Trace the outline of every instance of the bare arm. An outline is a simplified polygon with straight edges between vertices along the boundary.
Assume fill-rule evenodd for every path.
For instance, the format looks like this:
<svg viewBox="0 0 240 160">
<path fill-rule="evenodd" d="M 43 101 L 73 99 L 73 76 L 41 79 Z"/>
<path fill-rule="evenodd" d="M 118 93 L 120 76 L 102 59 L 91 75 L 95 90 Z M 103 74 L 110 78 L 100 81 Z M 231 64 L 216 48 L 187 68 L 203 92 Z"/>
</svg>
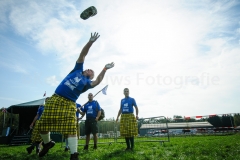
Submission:
<svg viewBox="0 0 240 160">
<path fill-rule="evenodd" d="M 77 63 L 83 63 L 85 59 L 85 57 L 88 53 L 89 50 L 92 45 L 100 36 L 101 35 L 97 35 L 99 34 L 95 32 L 93 36 L 91 32 L 91 36 L 89 42 L 87 42 L 87 43 L 83 48 L 80 54 L 78 60 L 77 58 Z"/>
<path fill-rule="evenodd" d="M 100 85 L 100 83 L 103 79 L 105 75 L 106 71 L 106 69 L 104 68 L 97 77 L 96 80 L 92 81 L 91 86 L 94 87 L 98 85 L 99 83 Z"/>
<path fill-rule="evenodd" d="M 117 123 L 118 119 L 122 112 L 121 113 L 121 109 L 120 107 L 116 120 Z"/>
<path fill-rule="evenodd" d="M 85 112 L 82 112 L 81 116 L 82 114 L 82 119 L 85 115 Z"/>
<path fill-rule="evenodd" d="M 136 111 L 136 118 L 138 121 L 138 112 L 139 114 L 138 107 L 136 106 L 134 106 Z"/>
<path fill-rule="evenodd" d="M 38 113 L 34 118 L 30 126 L 30 128 L 32 128 L 34 124 L 38 117 Z"/>
<path fill-rule="evenodd" d="M 81 120 L 85 115 L 85 113 L 83 113 L 83 115 L 78 119 Z"/>
<path fill-rule="evenodd" d="M 82 116 L 83 117 L 85 113 L 86 112 L 82 112 L 79 108 L 77 108 L 77 112 L 81 114 Z"/>
<path fill-rule="evenodd" d="M 83 63 L 85 59 L 85 57 L 88 53 L 89 50 L 93 43 L 94 42 L 89 41 L 83 48 L 78 59 L 77 58 L 77 63 Z"/>
<path fill-rule="evenodd" d="M 103 79 L 107 70 L 113 67 L 114 67 L 114 63 L 112 62 L 113 63 L 106 64 L 104 68 L 97 77 L 95 81 L 92 81 L 91 86 L 94 87 L 98 85 L 99 83 L 100 85 L 100 83 Z"/>
<path fill-rule="evenodd" d="M 96 119 L 97 122 L 101 114 L 101 111 L 99 109 Z"/>
</svg>

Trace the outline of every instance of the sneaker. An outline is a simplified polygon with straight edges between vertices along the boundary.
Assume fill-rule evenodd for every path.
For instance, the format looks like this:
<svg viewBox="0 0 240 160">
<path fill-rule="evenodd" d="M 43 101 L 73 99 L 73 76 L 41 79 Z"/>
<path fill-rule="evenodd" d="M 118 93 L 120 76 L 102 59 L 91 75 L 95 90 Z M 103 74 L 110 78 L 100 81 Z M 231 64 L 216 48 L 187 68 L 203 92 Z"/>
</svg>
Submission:
<svg viewBox="0 0 240 160">
<path fill-rule="evenodd" d="M 67 148 L 66 146 L 64 151 L 67 152 L 69 150 L 68 146 Z"/>
<path fill-rule="evenodd" d="M 96 15 L 97 13 L 97 9 L 93 6 L 90 7 L 86 9 L 80 14 L 80 18 L 84 19 L 84 20 L 88 19 L 88 18 Z"/>
<path fill-rule="evenodd" d="M 84 150 L 88 150 L 88 145 L 85 145 L 84 148 Z"/>
<path fill-rule="evenodd" d="M 43 149 L 40 151 L 38 155 L 40 156 L 38 157 L 43 157 L 44 155 L 48 153 L 49 149 L 51 149 L 55 144 L 55 142 L 54 141 L 50 141 L 50 142 L 46 144 L 41 144 L 43 145 Z"/>
<path fill-rule="evenodd" d="M 26 149 L 29 155 L 30 154 L 31 154 L 34 148 L 35 147 L 31 146 L 27 148 Z"/>
<path fill-rule="evenodd" d="M 75 152 L 74 154 L 71 154 L 70 160 L 80 160 L 78 157 L 79 153 Z"/>
</svg>

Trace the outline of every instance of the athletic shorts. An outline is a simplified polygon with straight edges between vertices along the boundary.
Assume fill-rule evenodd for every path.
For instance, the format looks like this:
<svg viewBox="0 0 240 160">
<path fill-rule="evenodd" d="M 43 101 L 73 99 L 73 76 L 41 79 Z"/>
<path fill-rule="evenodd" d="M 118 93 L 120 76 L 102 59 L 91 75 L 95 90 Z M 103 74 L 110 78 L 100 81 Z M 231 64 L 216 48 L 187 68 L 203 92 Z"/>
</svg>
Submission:
<svg viewBox="0 0 240 160">
<path fill-rule="evenodd" d="M 85 134 L 88 135 L 91 133 L 94 134 L 98 133 L 98 125 L 96 120 L 94 119 L 87 119 L 85 122 Z"/>
</svg>

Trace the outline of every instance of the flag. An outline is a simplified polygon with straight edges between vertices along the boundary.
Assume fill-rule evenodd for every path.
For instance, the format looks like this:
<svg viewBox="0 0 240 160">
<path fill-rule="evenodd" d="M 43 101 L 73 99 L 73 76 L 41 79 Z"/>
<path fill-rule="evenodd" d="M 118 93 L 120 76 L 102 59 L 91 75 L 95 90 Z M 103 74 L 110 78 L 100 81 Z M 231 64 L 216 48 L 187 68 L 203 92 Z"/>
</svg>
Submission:
<svg viewBox="0 0 240 160">
<path fill-rule="evenodd" d="M 46 90 L 43 96 L 44 98 L 46 95 Z"/>
<path fill-rule="evenodd" d="M 3 108 L 2 112 L 7 113 L 7 112 L 6 108 Z"/>
<path fill-rule="evenodd" d="M 107 84 L 102 90 L 102 93 L 106 95 L 108 93 L 106 93 L 108 86 Z"/>
</svg>

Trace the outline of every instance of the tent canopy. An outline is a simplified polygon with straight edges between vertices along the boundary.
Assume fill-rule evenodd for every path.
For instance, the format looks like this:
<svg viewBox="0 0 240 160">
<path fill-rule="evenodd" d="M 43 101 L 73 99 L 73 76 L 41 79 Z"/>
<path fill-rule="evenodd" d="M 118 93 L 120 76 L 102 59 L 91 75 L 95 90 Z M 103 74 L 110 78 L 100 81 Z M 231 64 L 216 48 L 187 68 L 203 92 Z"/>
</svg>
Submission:
<svg viewBox="0 0 240 160">
<path fill-rule="evenodd" d="M 39 106 L 44 104 L 44 102 L 46 98 L 42 98 L 42 99 L 32 101 L 19 104 L 13 105 L 8 108 L 7 109 L 8 112 L 14 114 L 19 114 L 19 124 L 18 128 L 19 130 L 17 134 L 21 135 L 26 134 L 26 133 L 29 129 L 29 127 L 37 113 L 38 109 Z M 12 121 L 14 121 L 14 119 L 12 119 L 10 127 L 11 125 L 12 127 Z"/>
<path fill-rule="evenodd" d="M 33 108 L 31 107 L 39 107 L 39 106 L 44 104 L 45 98 L 41 99 L 28 102 L 23 103 L 10 106 L 7 110 L 10 114 L 12 110 L 12 113 L 16 114 L 20 114 L 19 113 L 27 111 L 29 108 L 29 107 Z"/>
</svg>

